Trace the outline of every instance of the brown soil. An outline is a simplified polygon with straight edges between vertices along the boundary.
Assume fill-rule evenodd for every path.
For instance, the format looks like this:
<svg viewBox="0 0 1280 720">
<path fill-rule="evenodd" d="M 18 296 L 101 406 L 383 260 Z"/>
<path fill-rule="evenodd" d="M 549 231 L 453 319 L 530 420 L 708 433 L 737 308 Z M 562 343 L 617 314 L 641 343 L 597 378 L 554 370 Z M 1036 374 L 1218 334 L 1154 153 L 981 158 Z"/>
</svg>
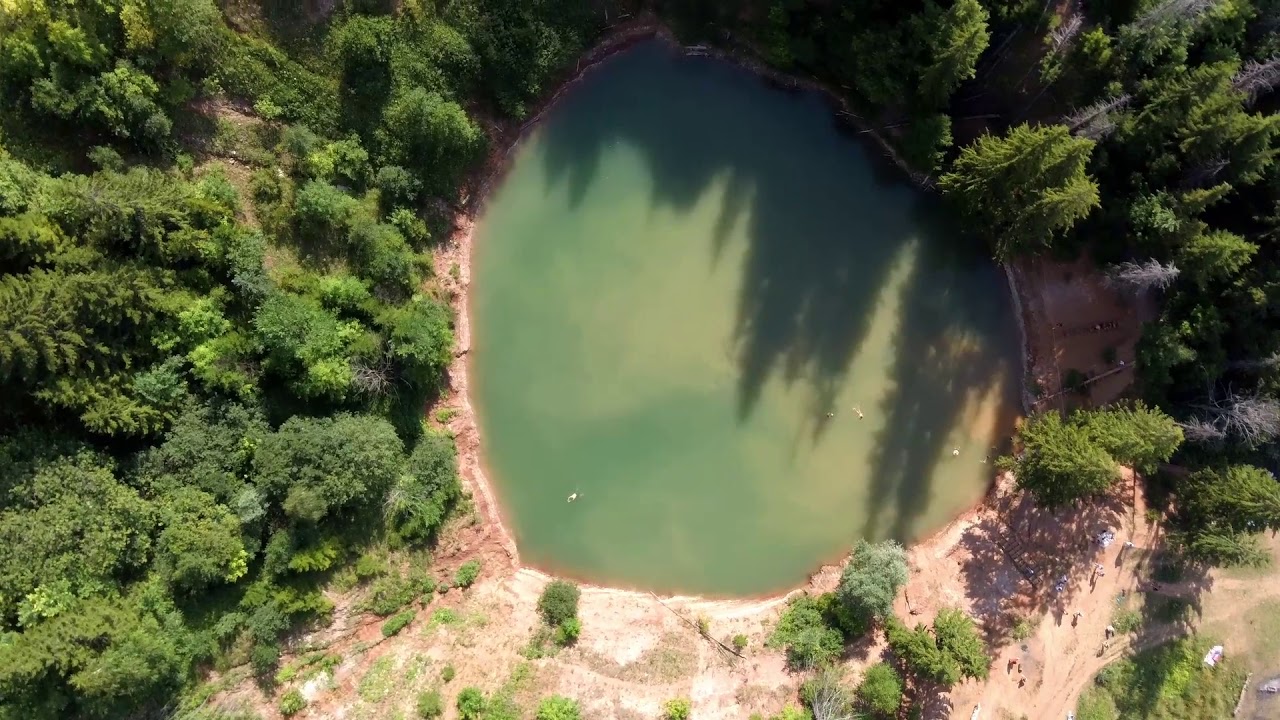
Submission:
<svg viewBox="0 0 1280 720">
<path fill-rule="evenodd" d="M 1141 335 L 1142 323 L 1155 315 L 1154 303 L 1148 298 L 1139 297 L 1110 287 L 1087 256 L 1068 264 L 1039 258 L 1015 262 L 1008 268 L 1016 284 L 1027 348 L 1027 389 L 1033 396 L 1027 400 L 1033 411 L 1099 406 L 1113 402 L 1125 396 L 1134 381 L 1135 347 Z M 1064 387 L 1067 375 L 1072 368 L 1090 377 L 1084 393 L 1076 393 Z M 1108 348 L 1114 350 L 1115 360 L 1109 363 L 1103 358 Z"/>
</svg>

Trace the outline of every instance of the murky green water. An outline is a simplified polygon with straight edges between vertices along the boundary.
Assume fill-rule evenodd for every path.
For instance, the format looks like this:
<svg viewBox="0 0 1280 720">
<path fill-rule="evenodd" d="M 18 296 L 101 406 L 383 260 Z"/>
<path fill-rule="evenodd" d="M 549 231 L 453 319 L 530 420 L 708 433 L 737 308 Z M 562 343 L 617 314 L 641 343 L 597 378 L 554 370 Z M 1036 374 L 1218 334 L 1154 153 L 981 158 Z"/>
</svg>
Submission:
<svg viewBox="0 0 1280 720">
<path fill-rule="evenodd" d="M 991 447 L 1008 434 L 1018 371 L 1015 329 L 1003 279 L 995 266 L 949 231 L 946 217 L 871 154 L 879 150 L 840 133 L 820 99 L 774 90 L 739 69 L 707 59 L 678 57 L 654 42 L 629 50 L 588 75 L 519 148 L 479 227 L 472 286 L 474 390 L 486 460 L 526 563 L 587 580 L 656 590 L 730 595 L 766 592 L 801 582 L 819 563 L 840 557 L 857 537 L 912 539 L 937 528 L 980 498 L 992 474 Z"/>
</svg>

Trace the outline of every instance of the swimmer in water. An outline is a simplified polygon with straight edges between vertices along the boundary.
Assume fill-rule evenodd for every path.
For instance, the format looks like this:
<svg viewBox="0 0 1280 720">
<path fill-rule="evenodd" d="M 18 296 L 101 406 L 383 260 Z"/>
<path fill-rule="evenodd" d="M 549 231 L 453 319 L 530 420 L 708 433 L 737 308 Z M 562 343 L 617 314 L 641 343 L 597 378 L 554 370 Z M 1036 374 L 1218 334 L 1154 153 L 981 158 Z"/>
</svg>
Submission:
<svg viewBox="0 0 1280 720">
<path fill-rule="evenodd" d="M 575 492 L 568 496 L 567 502 L 571 503 L 577 499 L 579 494 Z"/>
<path fill-rule="evenodd" d="M 957 447 L 955 448 L 954 448 L 952 453 L 953 457 L 957 456 L 961 453 L 958 447 Z"/>
<path fill-rule="evenodd" d="M 857 415 L 859 419 L 863 419 L 864 415 L 862 411 L 858 407 L 854 407 L 853 410 Z"/>
<path fill-rule="evenodd" d="M 835 415 L 834 412 L 828 412 L 826 415 L 827 418 L 834 418 Z"/>
</svg>

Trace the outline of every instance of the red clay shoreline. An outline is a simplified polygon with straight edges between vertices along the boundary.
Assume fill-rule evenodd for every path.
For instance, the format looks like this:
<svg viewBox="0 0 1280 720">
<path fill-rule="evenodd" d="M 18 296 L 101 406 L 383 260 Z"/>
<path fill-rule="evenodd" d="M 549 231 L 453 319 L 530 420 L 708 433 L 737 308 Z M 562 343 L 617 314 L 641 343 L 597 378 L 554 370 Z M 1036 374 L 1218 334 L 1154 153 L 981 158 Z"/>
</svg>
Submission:
<svg viewBox="0 0 1280 720">
<path fill-rule="evenodd" d="M 470 396 L 471 369 L 470 272 L 476 225 L 495 184 L 506 175 L 512 151 L 574 85 L 603 61 L 642 42 L 656 39 L 676 48 L 682 47 L 668 27 L 657 18 L 645 15 L 611 28 L 596 44 L 582 55 L 574 69 L 556 83 L 554 90 L 536 105 L 533 113 L 521 123 L 492 123 L 489 128 L 491 151 L 468 185 L 468 191 L 454 217 L 454 229 L 447 243 L 435 252 L 436 276 L 451 295 L 456 318 L 457 350 L 447 372 L 450 392 L 446 403 L 459 411 L 448 424 L 457 442 L 460 474 L 470 491 L 482 525 L 476 545 L 499 549 L 513 572 L 525 569 L 544 576 L 565 577 L 580 581 L 586 589 L 658 596 L 650 591 L 596 583 L 550 568 L 525 567 L 521 562 L 515 537 L 504 517 L 503 509 L 485 463 L 475 411 Z M 814 79 L 791 76 L 777 71 L 742 53 L 700 46 L 695 52 L 737 65 L 775 84 L 820 93 L 844 122 L 855 124 L 849 104 L 833 90 Z M 1023 288 L 1015 275 L 1016 268 L 1004 267 L 1019 332 L 1023 373 L 1018 384 L 1024 412 L 1030 406 L 1026 380 L 1034 354 L 1025 327 Z M 830 562 L 821 562 L 801 585 L 749 596 L 667 595 L 667 599 L 732 600 L 742 602 L 776 601 L 813 588 L 817 579 L 840 567 L 847 552 Z M 988 508 L 997 491 L 998 478 L 993 477 L 979 501 L 930 533 L 914 539 L 908 546 L 926 545 L 945 534 L 959 522 L 970 520 Z M 927 190 L 931 178 L 911 171 L 887 140 L 872 129 L 864 129 L 882 148 L 888 158 L 916 185 Z M 457 278 L 443 271 L 457 266 Z"/>
</svg>

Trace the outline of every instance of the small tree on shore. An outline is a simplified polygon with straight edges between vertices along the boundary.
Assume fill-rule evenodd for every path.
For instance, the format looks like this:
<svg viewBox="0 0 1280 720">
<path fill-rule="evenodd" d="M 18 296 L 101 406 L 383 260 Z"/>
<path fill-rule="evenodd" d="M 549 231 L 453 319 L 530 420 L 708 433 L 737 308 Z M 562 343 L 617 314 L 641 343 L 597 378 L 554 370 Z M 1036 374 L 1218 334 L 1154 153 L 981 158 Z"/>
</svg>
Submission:
<svg viewBox="0 0 1280 720">
<path fill-rule="evenodd" d="M 972 619 L 957 609 L 945 608 L 940 610 L 934 621 L 932 630 L 921 623 L 911 630 L 895 617 L 886 625 L 886 636 L 890 648 L 913 675 L 933 681 L 945 687 L 951 687 L 963 678 L 986 679 L 989 673 L 989 659 L 986 654 L 986 648 Z"/>
<path fill-rule="evenodd" d="M 857 688 L 855 694 L 860 707 L 878 717 L 890 717 L 897 711 L 902 703 L 903 685 L 900 675 L 889 664 L 878 663 L 868 668 Z"/>
<path fill-rule="evenodd" d="M 814 720 L 850 720 L 854 719 L 852 694 L 844 684 L 840 671 L 834 667 L 825 666 L 814 677 L 804 683 L 801 690 L 802 696 L 809 708 Z"/>
<path fill-rule="evenodd" d="M 864 629 L 874 621 L 883 619 L 891 615 L 893 602 L 899 589 L 905 584 L 908 578 L 908 571 L 905 551 L 899 543 L 889 540 L 873 544 L 862 539 L 855 546 L 850 560 L 842 574 L 837 596 L 849 618 L 861 628 L 844 628 L 848 631 Z"/>
</svg>

